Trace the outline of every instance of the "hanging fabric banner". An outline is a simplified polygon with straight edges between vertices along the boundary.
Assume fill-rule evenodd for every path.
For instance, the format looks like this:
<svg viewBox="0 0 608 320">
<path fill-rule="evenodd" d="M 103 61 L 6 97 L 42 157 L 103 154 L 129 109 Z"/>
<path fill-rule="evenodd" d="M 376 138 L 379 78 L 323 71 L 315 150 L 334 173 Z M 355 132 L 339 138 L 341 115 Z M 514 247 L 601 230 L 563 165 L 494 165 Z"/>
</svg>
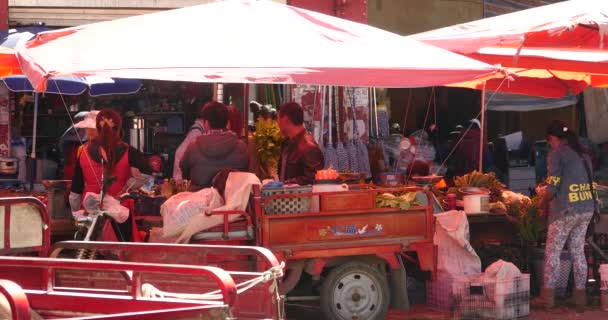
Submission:
<svg viewBox="0 0 608 320">
<path fill-rule="evenodd" d="M 0 86 L 0 157 L 10 157 L 10 145 L 11 141 L 10 126 L 10 107 L 9 109 L 10 94 L 8 88 L 2 83 Z"/>
</svg>

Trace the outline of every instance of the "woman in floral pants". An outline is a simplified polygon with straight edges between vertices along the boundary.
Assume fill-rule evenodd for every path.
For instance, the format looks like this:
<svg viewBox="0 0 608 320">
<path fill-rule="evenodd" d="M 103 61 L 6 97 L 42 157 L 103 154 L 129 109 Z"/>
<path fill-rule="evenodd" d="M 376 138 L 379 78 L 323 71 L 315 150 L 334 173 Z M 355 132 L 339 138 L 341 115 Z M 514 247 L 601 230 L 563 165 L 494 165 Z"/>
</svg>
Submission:
<svg viewBox="0 0 608 320">
<path fill-rule="evenodd" d="M 587 277 L 587 266 L 584 249 L 586 231 L 593 214 L 595 203 L 592 190 L 591 177 L 591 166 L 590 159 L 585 155 L 578 141 L 578 137 L 567 127 L 559 121 L 553 121 L 547 129 L 547 139 L 551 149 L 547 159 L 548 176 L 547 181 L 547 187 L 542 203 L 548 206 L 548 231 L 545 250 L 544 279 L 541 299 L 546 308 L 554 307 L 554 290 L 560 270 L 560 256 L 567 240 L 574 267 L 575 288 L 573 295 L 578 312 L 583 312 L 586 301 L 586 293 L 585 288 Z"/>
</svg>

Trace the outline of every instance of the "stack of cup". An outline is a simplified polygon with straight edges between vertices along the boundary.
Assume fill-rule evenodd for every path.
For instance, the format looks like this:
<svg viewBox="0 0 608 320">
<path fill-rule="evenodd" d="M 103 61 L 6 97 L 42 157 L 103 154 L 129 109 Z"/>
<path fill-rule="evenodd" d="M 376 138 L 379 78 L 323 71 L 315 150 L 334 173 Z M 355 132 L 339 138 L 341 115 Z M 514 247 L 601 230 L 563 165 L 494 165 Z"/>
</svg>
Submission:
<svg viewBox="0 0 608 320">
<path fill-rule="evenodd" d="M 600 286 L 601 294 L 601 307 L 604 311 L 608 311 L 608 264 L 602 264 L 599 269 L 601 282 L 601 288 Z"/>
</svg>

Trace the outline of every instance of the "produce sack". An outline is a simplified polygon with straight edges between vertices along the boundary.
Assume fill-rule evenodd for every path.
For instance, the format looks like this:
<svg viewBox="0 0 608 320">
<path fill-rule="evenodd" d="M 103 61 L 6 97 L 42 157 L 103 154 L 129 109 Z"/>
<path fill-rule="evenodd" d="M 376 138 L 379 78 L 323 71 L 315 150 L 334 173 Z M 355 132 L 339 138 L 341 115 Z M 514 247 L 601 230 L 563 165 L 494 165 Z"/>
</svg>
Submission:
<svg viewBox="0 0 608 320">
<path fill-rule="evenodd" d="M 212 211 L 239 211 L 244 212 L 249 202 L 252 188 L 255 185 L 261 185 L 260 180 L 254 174 L 246 172 L 232 172 L 228 175 L 224 192 L 225 204 L 212 208 Z M 219 225 L 223 224 L 224 219 L 224 215 L 218 215 L 206 216 L 200 212 L 194 214 L 189 222 L 179 237 L 176 241 L 178 243 L 188 243 L 191 237 L 195 234 L 213 227 Z M 231 222 L 242 216 L 238 213 L 228 215 L 228 221 Z"/>
<path fill-rule="evenodd" d="M 464 211 L 459 211 L 453 210 L 435 215 L 436 221 L 434 239 L 434 243 L 438 248 L 438 259 L 437 264 L 438 278 L 454 278 L 481 273 L 481 261 L 469 242 L 469 227 L 467 218 Z"/>
<path fill-rule="evenodd" d="M 204 213 L 210 211 L 223 205 L 223 199 L 215 188 L 206 188 L 196 192 L 184 192 L 176 194 L 167 200 L 161 207 L 161 215 L 163 218 L 163 237 L 172 237 L 179 236 L 184 230 L 194 216 L 200 213 Z"/>
</svg>

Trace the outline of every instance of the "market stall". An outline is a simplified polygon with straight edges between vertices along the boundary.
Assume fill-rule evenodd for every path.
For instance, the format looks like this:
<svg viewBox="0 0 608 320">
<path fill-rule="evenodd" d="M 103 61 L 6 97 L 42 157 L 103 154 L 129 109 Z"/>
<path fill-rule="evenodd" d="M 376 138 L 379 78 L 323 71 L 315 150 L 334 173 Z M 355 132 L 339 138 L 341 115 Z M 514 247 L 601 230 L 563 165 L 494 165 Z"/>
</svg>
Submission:
<svg viewBox="0 0 608 320">
<path fill-rule="evenodd" d="M 473 82 L 455 85 L 473 88 L 485 87 L 490 90 L 556 98 L 577 94 L 589 87 L 604 87 L 606 61 L 608 61 L 605 50 L 606 10 L 604 3 L 583 0 L 579 1 L 566 1 L 555 4 L 481 20 L 418 34 L 410 37 L 490 63 L 499 63 L 514 73 L 512 86 L 509 78 L 499 77 L 493 80 L 481 82 Z M 515 239 L 523 244 L 520 254 L 526 260 L 523 265 L 531 270 L 536 279 L 532 284 L 538 285 L 542 282 L 543 244 L 546 233 L 545 217 L 541 215 L 537 196 L 528 199 L 519 197 L 519 201 L 506 203 L 507 215 L 514 217 L 517 230 Z M 560 274 L 556 288 L 557 296 L 565 296 L 572 264 L 570 255 L 565 251 L 561 253 L 559 266 Z M 474 236 L 473 225 L 479 223 L 478 217 L 471 217 L 471 236 Z M 594 243 L 592 238 L 588 238 L 589 247 L 597 251 L 598 247 Z M 596 269 L 599 263 L 596 255 L 589 263 Z M 500 228 L 504 230 L 508 226 L 504 225 Z M 509 239 L 502 239 L 505 244 Z"/>
</svg>

